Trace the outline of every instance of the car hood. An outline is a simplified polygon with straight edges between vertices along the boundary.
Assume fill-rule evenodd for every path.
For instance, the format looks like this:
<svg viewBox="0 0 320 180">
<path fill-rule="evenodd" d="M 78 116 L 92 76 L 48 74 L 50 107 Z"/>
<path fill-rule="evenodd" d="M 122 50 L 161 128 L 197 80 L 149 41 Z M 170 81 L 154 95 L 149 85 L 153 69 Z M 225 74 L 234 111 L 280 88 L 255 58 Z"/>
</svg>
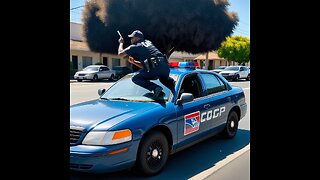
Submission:
<svg viewBox="0 0 320 180">
<path fill-rule="evenodd" d="M 94 100 L 86 102 L 70 106 L 70 126 L 79 126 L 84 128 L 88 130 L 98 125 L 99 124 L 104 123 L 103 126 L 106 129 L 110 128 L 115 125 L 125 120 L 138 114 L 144 113 L 149 110 L 157 107 L 161 105 L 156 103 L 146 102 L 134 102 L 124 101 L 102 100 Z"/>
<path fill-rule="evenodd" d="M 236 73 L 240 71 L 226 70 L 225 70 L 220 72 L 221 73 Z"/>
<path fill-rule="evenodd" d="M 84 74 L 97 73 L 97 71 L 79 71 L 76 73 L 80 74 Z"/>
</svg>

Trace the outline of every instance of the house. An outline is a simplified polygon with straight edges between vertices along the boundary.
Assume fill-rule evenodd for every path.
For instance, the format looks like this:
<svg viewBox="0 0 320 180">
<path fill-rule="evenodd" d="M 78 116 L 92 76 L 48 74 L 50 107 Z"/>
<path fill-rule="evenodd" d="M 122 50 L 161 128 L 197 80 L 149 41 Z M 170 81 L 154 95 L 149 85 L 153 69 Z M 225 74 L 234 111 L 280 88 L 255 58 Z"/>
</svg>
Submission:
<svg viewBox="0 0 320 180">
<path fill-rule="evenodd" d="M 183 62 L 192 61 L 201 54 L 191 54 L 183 52 L 179 52 L 175 51 L 176 52 L 173 52 L 169 58 L 169 61 L 172 62 Z"/>
<path fill-rule="evenodd" d="M 208 53 L 208 59 L 209 63 L 208 68 L 210 70 L 217 68 L 220 66 L 222 66 L 233 65 L 234 63 L 233 61 L 230 65 L 226 59 L 219 57 L 217 53 L 213 51 Z M 201 55 L 197 56 L 194 60 L 199 63 L 201 69 L 205 69 L 205 67 L 206 53 L 202 53 Z"/>
<path fill-rule="evenodd" d="M 73 67 L 76 70 L 81 70 L 90 65 L 96 64 L 97 63 L 101 63 L 107 66 L 112 69 L 115 66 L 126 66 L 130 68 L 131 68 L 132 65 L 128 62 L 126 58 L 121 57 L 116 54 L 100 53 L 90 51 L 90 50 L 87 44 L 84 40 L 82 33 L 82 24 L 71 22 L 70 23 L 70 60 L 72 61 Z"/>
</svg>

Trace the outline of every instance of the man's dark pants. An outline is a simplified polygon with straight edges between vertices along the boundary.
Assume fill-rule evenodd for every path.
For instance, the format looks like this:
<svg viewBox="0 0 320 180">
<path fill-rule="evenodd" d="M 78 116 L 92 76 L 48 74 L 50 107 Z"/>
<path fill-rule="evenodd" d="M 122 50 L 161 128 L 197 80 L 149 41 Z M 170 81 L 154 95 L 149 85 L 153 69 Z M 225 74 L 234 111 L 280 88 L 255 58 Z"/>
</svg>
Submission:
<svg viewBox="0 0 320 180">
<path fill-rule="evenodd" d="M 174 80 L 170 77 L 169 76 L 170 71 L 168 63 L 164 62 L 160 62 L 159 65 L 152 69 L 148 72 L 144 68 L 136 72 L 138 73 L 132 77 L 132 81 L 136 84 L 149 90 L 149 91 L 153 91 L 156 87 L 158 87 L 160 86 L 150 81 L 151 80 L 155 80 L 159 78 L 160 82 L 170 89 L 172 92 L 172 90 L 174 86 Z"/>
</svg>

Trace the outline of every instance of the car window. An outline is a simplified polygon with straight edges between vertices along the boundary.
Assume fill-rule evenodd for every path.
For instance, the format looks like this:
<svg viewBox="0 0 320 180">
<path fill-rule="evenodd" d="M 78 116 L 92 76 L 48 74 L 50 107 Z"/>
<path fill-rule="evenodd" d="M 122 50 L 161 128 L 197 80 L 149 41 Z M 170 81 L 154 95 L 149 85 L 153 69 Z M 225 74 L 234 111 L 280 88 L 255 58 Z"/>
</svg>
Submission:
<svg viewBox="0 0 320 180">
<path fill-rule="evenodd" d="M 191 74 L 193 75 L 189 75 L 184 78 L 182 84 L 181 84 L 178 96 L 180 99 L 181 94 L 184 93 L 190 93 L 195 97 L 193 98 L 198 98 L 202 96 L 202 88 L 201 83 L 197 75 L 198 74 Z"/>
<path fill-rule="evenodd" d="M 203 79 L 205 85 L 207 89 L 207 93 L 208 95 L 226 90 L 226 86 L 219 78 L 212 74 L 202 73 L 201 76 Z"/>
<path fill-rule="evenodd" d="M 230 66 L 228 67 L 227 67 L 223 70 L 227 70 L 226 71 L 228 70 L 233 71 L 239 71 L 239 67 Z"/>
<path fill-rule="evenodd" d="M 240 67 L 240 71 L 244 71 L 246 69 L 244 67 Z"/>
</svg>

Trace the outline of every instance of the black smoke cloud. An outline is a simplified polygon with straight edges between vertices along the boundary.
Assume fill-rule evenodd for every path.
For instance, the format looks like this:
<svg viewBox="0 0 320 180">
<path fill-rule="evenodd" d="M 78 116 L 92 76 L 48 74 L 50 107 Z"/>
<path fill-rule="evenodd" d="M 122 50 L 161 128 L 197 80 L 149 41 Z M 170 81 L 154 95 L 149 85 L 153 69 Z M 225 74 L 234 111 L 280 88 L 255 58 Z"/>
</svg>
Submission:
<svg viewBox="0 0 320 180">
<path fill-rule="evenodd" d="M 201 53 L 217 49 L 227 36 L 230 36 L 238 22 L 238 18 L 236 13 L 227 11 L 228 0 L 92 0 L 87 2 L 83 13 L 84 35 L 88 43 L 89 48 L 93 51 L 98 52 L 117 53 L 119 36 L 116 31 L 119 29 L 125 39 L 125 47 L 129 45 L 130 41 L 127 35 L 138 29 L 142 31 L 147 39 L 151 40 L 161 52 L 170 55 L 174 50 L 179 51 L 184 51 L 190 53 Z"/>
</svg>

